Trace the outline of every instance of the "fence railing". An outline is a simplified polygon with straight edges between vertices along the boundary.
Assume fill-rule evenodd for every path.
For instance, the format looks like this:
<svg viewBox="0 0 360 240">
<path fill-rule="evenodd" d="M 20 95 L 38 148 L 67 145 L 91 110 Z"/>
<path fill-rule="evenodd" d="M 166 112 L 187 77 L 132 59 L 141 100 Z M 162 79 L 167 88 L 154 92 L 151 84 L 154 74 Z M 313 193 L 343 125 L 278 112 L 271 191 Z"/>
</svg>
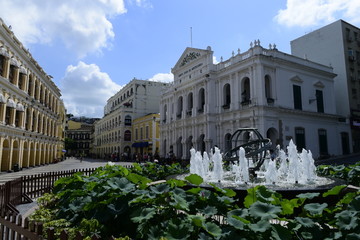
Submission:
<svg viewBox="0 0 360 240">
<path fill-rule="evenodd" d="M 89 168 L 87 169 L 76 169 L 64 171 L 52 172 L 44 173 L 33 175 L 23 176 L 19 178 L 9 181 L 2 185 L 0 185 L 0 209 L 5 208 L 14 212 L 18 213 L 18 212 L 15 206 L 20 204 L 32 202 L 32 199 L 39 197 L 46 193 L 50 192 L 54 185 L 55 181 L 61 178 L 73 175 L 74 173 L 81 172 L 86 175 L 89 175 L 94 172 L 97 168 Z"/>
<path fill-rule="evenodd" d="M 17 214 L 13 212 L 5 211 L 4 208 L 1 212 L 0 221 L 0 239 L 8 240 L 9 239 L 18 239 L 39 240 L 43 240 L 45 235 L 47 240 L 54 240 L 58 239 L 63 240 L 67 240 L 71 239 L 76 240 L 82 240 L 86 237 L 80 232 L 76 232 L 74 236 L 70 236 L 70 234 L 65 230 L 62 231 L 56 236 L 54 227 L 47 229 L 46 234 L 43 229 L 43 224 L 31 221 L 27 217 L 23 220 L 22 216 Z M 91 240 L 101 240 L 102 238 L 95 234 L 91 238 Z M 115 239 L 112 236 L 109 240 Z"/>
<path fill-rule="evenodd" d="M 52 172 L 26 176 L 9 181 L 2 185 L 0 185 L 0 240 L 21 239 L 30 239 L 28 240 L 43 239 L 43 232 L 42 223 L 29 222 L 28 218 L 23 219 L 16 207 L 18 205 L 32 202 L 32 200 L 43 195 L 45 193 L 51 192 L 55 182 L 59 179 L 63 177 L 71 176 L 75 173 L 80 172 L 87 176 L 91 175 L 97 168 L 89 168 L 87 169 L 77 169 L 65 171 Z M 47 232 L 47 240 L 55 240 L 54 229 L 49 229 Z M 69 234 L 65 231 L 60 234 L 60 240 L 65 240 L 69 239 Z M 77 233 L 75 240 L 83 240 L 81 233 Z M 97 240 L 101 239 L 100 237 L 95 235 L 90 239 Z M 130 168 L 133 166 L 129 165 L 123 167 Z"/>
</svg>

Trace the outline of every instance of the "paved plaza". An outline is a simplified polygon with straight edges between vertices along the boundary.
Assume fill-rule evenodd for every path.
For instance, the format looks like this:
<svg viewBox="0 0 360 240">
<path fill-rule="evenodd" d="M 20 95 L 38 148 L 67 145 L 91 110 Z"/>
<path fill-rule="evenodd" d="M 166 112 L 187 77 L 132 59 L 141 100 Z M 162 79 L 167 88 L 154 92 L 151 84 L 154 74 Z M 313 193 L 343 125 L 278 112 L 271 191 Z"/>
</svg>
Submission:
<svg viewBox="0 0 360 240">
<path fill-rule="evenodd" d="M 72 157 L 66 159 L 63 161 L 56 163 L 40 166 L 35 167 L 25 168 L 20 171 L 16 172 L 0 172 L 0 185 L 6 182 L 20 177 L 26 175 L 32 175 L 50 172 L 63 171 L 77 169 L 95 168 L 99 167 L 104 166 L 109 162 L 102 159 L 97 159 L 85 158 L 81 161 L 76 158 Z M 115 162 L 115 164 L 120 165 L 132 165 L 132 162 Z"/>
</svg>

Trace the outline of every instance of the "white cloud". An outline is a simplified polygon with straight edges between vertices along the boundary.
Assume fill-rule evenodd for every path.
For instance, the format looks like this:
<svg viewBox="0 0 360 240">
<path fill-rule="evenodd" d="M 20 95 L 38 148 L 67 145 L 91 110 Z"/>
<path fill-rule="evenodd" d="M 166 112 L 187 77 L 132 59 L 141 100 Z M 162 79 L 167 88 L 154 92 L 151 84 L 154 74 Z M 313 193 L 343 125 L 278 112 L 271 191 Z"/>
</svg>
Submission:
<svg viewBox="0 0 360 240">
<path fill-rule="evenodd" d="M 107 100 L 121 89 L 122 87 L 111 80 L 107 73 L 101 72 L 99 67 L 94 64 L 87 64 L 80 61 L 76 67 L 72 65 L 68 66 L 65 75 L 60 84 L 64 102 L 67 112 L 72 114 L 75 116 L 98 117 L 102 117 Z"/>
<path fill-rule="evenodd" d="M 218 64 L 219 62 L 219 60 L 218 62 L 216 56 L 213 56 L 213 64 Z"/>
<path fill-rule="evenodd" d="M 1 12 L 1 16 L 6 24 L 11 25 L 15 34 L 25 45 L 33 43 L 51 43 L 59 39 L 70 49 L 74 51 L 80 58 L 92 52 L 98 52 L 102 49 L 110 46 L 110 42 L 114 37 L 113 27 L 110 21 L 112 17 L 126 12 L 123 0 L 63 0 L 59 1 L 19 0 L 0 0 Z"/>
<path fill-rule="evenodd" d="M 358 13 L 360 12 L 360 0 L 287 0 L 287 4 L 286 9 L 279 10 L 277 15 L 275 18 L 276 21 L 281 24 L 289 27 L 296 26 L 300 26 L 304 27 L 317 25 L 324 24 L 337 20 L 339 18 L 346 20 L 352 23 L 360 23 L 360 17 Z"/>
<path fill-rule="evenodd" d="M 172 82 L 174 79 L 174 77 L 172 73 L 159 73 L 155 74 L 151 79 L 150 77 L 149 81 L 163 82 L 166 83 Z"/>
</svg>

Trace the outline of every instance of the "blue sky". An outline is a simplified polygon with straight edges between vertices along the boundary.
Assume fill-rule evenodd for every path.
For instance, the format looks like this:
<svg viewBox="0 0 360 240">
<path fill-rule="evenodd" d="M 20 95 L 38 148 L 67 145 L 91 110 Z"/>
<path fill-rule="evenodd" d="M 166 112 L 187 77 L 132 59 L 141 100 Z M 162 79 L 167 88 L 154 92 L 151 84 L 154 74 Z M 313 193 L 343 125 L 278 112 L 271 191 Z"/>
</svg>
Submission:
<svg viewBox="0 0 360 240">
<path fill-rule="evenodd" d="M 30 51 L 37 62 L 42 66 L 46 73 L 53 76 L 53 80 L 60 89 L 67 111 L 77 116 L 102 117 L 107 99 L 113 95 L 134 78 L 168 82 L 172 80 L 171 70 L 186 47 L 192 47 L 204 49 L 210 45 L 218 62 L 221 57 L 228 59 L 233 51 L 237 52 L 238 47 L 242 51 L 248 50 L 251 41 L 259 39 L 264 47 L 275 43 L 280 51 L 290 53 L 290 41 L 336 20 L 342 19 L 356 26 L 360 26 L 360 0 L 254 0 L 250 1 L 238 0 L 60 0 L 0 0 L 0 17 L 9 25 L 20 40 Z"/>
</svg>

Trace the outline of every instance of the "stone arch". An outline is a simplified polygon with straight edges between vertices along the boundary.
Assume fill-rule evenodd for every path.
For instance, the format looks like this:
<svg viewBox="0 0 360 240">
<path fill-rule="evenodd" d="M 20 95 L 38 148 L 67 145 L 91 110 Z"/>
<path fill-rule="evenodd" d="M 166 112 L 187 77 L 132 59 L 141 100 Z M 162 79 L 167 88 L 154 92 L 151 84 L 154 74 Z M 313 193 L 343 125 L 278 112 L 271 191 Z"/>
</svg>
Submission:
<svg viewBox="0 0 360 240">
<path fill-rule="evenodd" d="M 20 166 L 20 149 L 19 142 L 18 140 L 14 140 L 12 146 L 11 162 L 11 164 L 10 168 L 11 168 L 16 164 Z"/>
<path fill-rule="evenodd" d="M 29 147 L 30 152 L 29 161 L 29 166 L 35 166 L 36 162 L 35 160 L 36 158 L 36 147 L 34 143 L 32 142 L 30 142 Z"/>
<path fill-rule="evenodd" d="M 21 166 L 24 167 L 29 167 L 29 143 L 26 141 L 24 141 L 23 146 L 22 162 Z"/>
<path fill-rule="evenodd" d="M 2 171 L 6 171 L 10 170 L 10 143 L 9 139 L 4 139 L 2 146 L 1 167 L 0 165 L 1 169 L 0 170 Z"/>
</svg>

